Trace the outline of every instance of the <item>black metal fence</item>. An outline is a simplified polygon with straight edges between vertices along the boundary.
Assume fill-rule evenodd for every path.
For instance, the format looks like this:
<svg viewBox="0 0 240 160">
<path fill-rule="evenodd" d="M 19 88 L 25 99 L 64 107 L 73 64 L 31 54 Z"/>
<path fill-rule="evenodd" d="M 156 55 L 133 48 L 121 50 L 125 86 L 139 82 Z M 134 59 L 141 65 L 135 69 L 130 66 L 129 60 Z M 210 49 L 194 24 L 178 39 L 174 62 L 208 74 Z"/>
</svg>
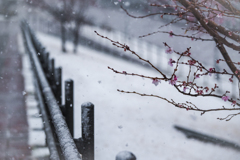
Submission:
<svg viewBox="0 0 240 160">
<path fill-rule="evenodd" d="M 73 139 L 74 135 L 74 119 L 73 112 L 74 114 L 73 93 L 73 80 L 69 79 L 70 80 L 65 81 L 65 105 L 62 104 L 62 68 L 55 68 L 55 63 L 54 59 L 49 59 L 49 54 L 38 40 L 35 35 L 26 22 L 22 22 L 21 27 L 23 35 L 24 43 L 26 51 L 29 55 L 32 67 L 34 72 L 36 92 L 39 103 L 40 110 L 43 117 L 45 131 L 47 139 L 47 143 L 49 148 L 50 154 L 50 159 L 55 160 L 61 159 L 72 160 L 94 160 L 94 105 L 89 102 L 82 104 L 82 137 L 78 139 Z"/>
<path fill-rule="evenodd" d="M 82 137 L 74 140 L 74 101 L 73 97 L 74 82 L 70 79 L 65 81 L 65 102 L 63 105 L 62 96 L 62 67 L 55 68 L 55 60 L 50 58 L 49 54 L 40 42 L 36 37 L 35 33 L 31 30 L 27 22 L 24 21 L 21 23 L 21 27 L 23 35 L 25 50 L 29 55 L 31 63 L 32 68 L 34 73 L 35 81 L 36 94 L 39 102 L 39 106 L 43 119 L 44 123 L 44 127 L 46 135 L 47 143 L 50 153 L 50 160 L 59 160 L 63 159 L 70 160 L 94 160 L 94 105 L 90 102 L 83 103 L 81 106 Z M 128 151 L 122 151 L 117 154 L 116 160 L 137 160 L 134 154 Z"/>
</svg>

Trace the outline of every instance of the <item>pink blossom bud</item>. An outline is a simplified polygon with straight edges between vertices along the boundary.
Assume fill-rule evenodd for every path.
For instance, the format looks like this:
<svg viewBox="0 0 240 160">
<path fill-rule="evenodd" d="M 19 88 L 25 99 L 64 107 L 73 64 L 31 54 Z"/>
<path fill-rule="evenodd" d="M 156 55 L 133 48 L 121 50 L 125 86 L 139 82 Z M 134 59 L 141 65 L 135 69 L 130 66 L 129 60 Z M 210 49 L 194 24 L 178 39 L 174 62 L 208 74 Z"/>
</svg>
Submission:
<svg viewBox="0 0 240 160">
<path fill-rule="evenodd" d="M 175 85 L 177 81 L 177 77 L 178 78 L 175 74 L 170 81 L 169 79 L 169 84 L 174 85 Z"/>
<path fill-rule="evenodd" d="M 189 88 L 185 87 L 183 88 L 183 92 L 186 92 L 186 88 L 187 89 Z"/>
<path fill-rule="evenodd" d="M 209 90 L 209 88 L 207 87 L 205 87 L 207 93 Z"/>
<path fill-rule="evenodd" d="M 153 79 L 152 83 L 156 86 L 160 83 L 161 83 L 161 81 L 157 79 Z"/>
<path fill-rule="evenodd" d="M 171 54 L 173 51 L 173 49 L 169 47 L 165 52 L 168 54 Z"/>
<path fill-rule="evenodd" d="M 198 73 L 195 77 L 196 79 L 201 77 L 200 76 Z"/>
<path fill-rule="evenodd" d="M 228 96 L 223 96 L 222 98 L 225 102 L 230 98 Z"/>
<path fill-rule="evenodd" d="M 209 76 L 211 76 L 211 73 L 215 70 L 213 68 L 209 68 L 209 73 L 210 71 Z"/>
<path fill-rule="evenodd" d="M 195 60 L 188 60 L 189 65 L 193 65 L 197 62 Z"/>
<path fill-rule="evenodd" d="M 233 100 L 232 104 L 230 105 L 234 105 L 232 106 L 236 105 L 236 101 Z"/>
<path fill-rule="evenodd" d="M 217 16 L 218 18 L 222 18 L 223 16 L 222 12 L 221 14 L 220 12 Z"/>
<path fill-rule="evenodd" d="M 208 24 L 208 20 L 206 19 L 204 19 L 205 24 Z"/>
<path fill-rule="evenodd" d="M 173 37 L 173 32 L 171 30 L 169 33 L 170 38 L 171 37 Z"/>
<path fill-rule="evenodd" d="M 172 68 L 173 66 L 172 62 L 173 63 L 175 63 L 175 61 L 171 59 L 170 59 L 168 63 Z"/>
</svg>

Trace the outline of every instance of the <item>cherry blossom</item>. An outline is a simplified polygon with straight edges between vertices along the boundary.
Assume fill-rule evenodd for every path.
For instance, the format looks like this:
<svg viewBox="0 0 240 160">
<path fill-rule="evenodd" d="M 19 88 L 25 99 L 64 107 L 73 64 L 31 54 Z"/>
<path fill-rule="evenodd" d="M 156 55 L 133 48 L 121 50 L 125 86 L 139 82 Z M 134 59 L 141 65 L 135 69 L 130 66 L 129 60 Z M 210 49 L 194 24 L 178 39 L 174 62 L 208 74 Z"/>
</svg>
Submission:
<svg viewBox="0 0 240 160">
<path fill-rule="evenodd" d="M 196 92 L 200 95 L 204 94 L 203 93 L 203 90 L 196 90 Z"/>
<path fill-rule="evenodd" d="M 137 94 L 143 96 L 151 96 L 160 98 L 177 107 L 181 107 L 189 110 L 202 111 L 201 115 L 206 112 L 222 110 L 239 110 L 239 108 L 235 108 L 234 105 L 240 106 L 240 104 L 233 100 L 234 96 L 224 89 L 223 92 L 218 92 L 218 88 L 223 89 L 223 85 L 218 86 L 221 82 L 216 81 L 214 85 L 211 81 L 210 85 L 196 79 L 201 78 L 208 79 L 212 81 L 211 74 L 225 76 L 230 80 L 226 83 L 233 83 L 233 77 L 235 76 L 234 82 L 240 80 L 240 70 L 236 69 L 240 66 L 240 61 L 237 63 L 238 59 L 233 59 L 234 61 L 227 57 L 228 51 L 223 47 L 226 46 L 235 50 L 240 54 L 238 44 L 240 41 L 237 36 L 238 32 L 231 27 L 229 28 L 219 25 L 224 21 L 226 25 L 232 19 L 232 23 L 236 23 L 235 20 L 240 18 L 228 8 L 228 12 L 220 3 L 215 1 L 211 2 L 205 1 L 200 1 L 194 4 L 186 0 L 181 1 L 173 0 L 173 3 L 167 3 L 167 5 L 159 4 L 152 4 L 153 6 L 157 6 L 165 8 L 171 7 L 171 10 L 167 11 L 163 10 L 160 14 L 161 18 L 165 15 L 177 18 L 159 27 L 161 30 L 148 33 L 140 37 L 144 37 L 159 33 L 163 33 L 170 37 L 183 37 L 189 39 L 189 42 L 194 41 L 215 41 L 217 48 L 224 57 L 221 59 L 216 59 L 214 64 L 227 63 L 230 70 L 226 69 L 218 69 L 213 67 L 211 68 L 197 60 L 194 55 L 192 56 L 191 44 L 189 44 L 187 49 L 179 51 L 174 45 L 170 46 L 167 42 L 163 42 L 166 54 L 170 54 L 164 64 L 175 68 L 169 70 L 169 73 L 157 66 L 157 63 L 150 62 L 150 60 L 144 58 L 136 52 L 120 42 L 112 40 L 107 37 L 99 35 L 102 37 L 109 40 L 118 47 L 130 52 L 141 60 L 149 64 L 155 70 L 160 73 L 160 77 L 154 77 L 133 73 L 128 73 L 126 74 L 150 79 L 155 86 L 159 84 L 161 80 L 168 82 L 179 92 L 184 95 L 189 96 L 199 97 L 203 96 L 206 97 L 210 96 L 220 98 L 224 101 L 232 105 L 232 107 L 218 106 L 217 108 L 209 109 L 203 109 L 199 108 L 193 103 L 188 101 L 180 103 L 172 99 L 167 99 L 158 95 L 139 93 L 135 91 L 127 91 L 119 90 L 120 92 Z M 176 30 L 169 29 L 168 31 L 162 31 L 163 27 L 171 28 L 171 25 L 183 20 L 186 26 L 182 26 L 183 33 Z M 124 9 L 125 12 L 130 16 L 136 18 L 144 18 L 152 15 L 151 13 L 143 16 L 135 16 Z M 186 74 L 181 75 L 181 80 L 175 75 L 179 75 L 183 65 L 185 65 Z M 218 118 L 222 120 L 229 120 L 233 117 L 240 114 L 239 113 L 229 115 L 225 118 Z M 117 71 L 112 69 L 114 72 L 122 74 L 122 71 Z M 200 48 L 204 53 L 207 48 Z M 231 40 L 226 39 L 226 37 L 231 37 Z M 234 11 L 238 11 L 239 9 L 234 9 Z M 178 56 L 179 58 L 175 57 L 174 55 Z M 231 5 L 230 1 L 227 2 Z"/>
<path fill-rule="evenodd" d="M 175 11 L 179 10 L 178 9 L 177 5 L 175 8 Z"/>
<path fill-rule="evenodd" d="M 165 52 L 168 54 L 169 54 L 173 53 L 173 49 L 169 47 Z"/>
<path fill-rule="evenodd" d="M 171 30 L 169 33 L 170 38 L 171 37 L 173 37 L 173 32 Z"/>
<path fill-rule="evenodd" d="M 230 98 L 228 96 L 223 96 L 222 98 L 225 102 Z"/>
<path fill-rule="evenodd" d="M 171 59 L 170 59 L 168 63 L 172 68 L 173 66 L 172 62 L 173 63 L 175 63 L 175 61 Z"/>
<path fill-rule="evenodd" d="M 169 80 L 169 84 L 174 85 L 175 85 L 177 81 L 177 77 L 178 78 L 175 74 L 171 80 Z"/>
<path fill-rule="evenodd" d="M 160 83 L 161 83 L 161 81 L 157 79 L 153 79 L 152 83 L 156 86 Z"/>
<path fill-rule="evenodd" d="M 235 106 L 236 105 L 236 101 L 234 99 L 231 105 Z"/>
<path fill-rule="evenodd" d="M 193 65 L 197 62 L 195 60 L 188 60 L 189 65 Z"/>
<path fill-rule="evenodd" d="M 209 90 L 209 88 L 207 87 L 203 88 L 206 89 L 206 92 L 210 91 Z"/>
<path fill-rule="evenodd" d="M 183 92 L 186 92 L 186 88 L 187 89 L 189 88 L 185 87 L 183 88 Z"/>
<path fill-rule="evenodd" d="M 211 75 L 214 70 L 213 68 L 209 68 L 209 73 L 210 71 L 209 76 L 211 76 Z"/>
<path fill-rule="evenodd" d="M 224 16 L 222 15 L 224 14 L 221 13 L 217 14 L 218 19 L 219 18 L 222 18 Z"/>
</svg>

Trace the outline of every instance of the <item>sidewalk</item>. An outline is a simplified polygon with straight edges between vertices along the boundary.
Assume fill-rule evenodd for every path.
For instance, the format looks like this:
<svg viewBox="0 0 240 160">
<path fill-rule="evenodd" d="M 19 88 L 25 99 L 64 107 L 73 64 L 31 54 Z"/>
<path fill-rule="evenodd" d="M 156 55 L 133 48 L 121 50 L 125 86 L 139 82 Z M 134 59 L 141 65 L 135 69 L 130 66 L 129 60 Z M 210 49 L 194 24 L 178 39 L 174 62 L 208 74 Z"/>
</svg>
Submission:
<svg viewBox="0 0 240 160">
<path fill-rule="evenodd" d="M 19 30 L 18 26 L 18 22 L 12 22 L 0 21 L 0 29 L 1 27 L 0 36 L 0 159 L 29 159 L 31 152 L 28 145 L 28 127 L 26 111 L 24 95 L 23 93 L 24 89 L 24 80 L 21 72 L 22 70 L 22 65 L 21 56 L 18 51 L 17 34 Z"/>
</svg>

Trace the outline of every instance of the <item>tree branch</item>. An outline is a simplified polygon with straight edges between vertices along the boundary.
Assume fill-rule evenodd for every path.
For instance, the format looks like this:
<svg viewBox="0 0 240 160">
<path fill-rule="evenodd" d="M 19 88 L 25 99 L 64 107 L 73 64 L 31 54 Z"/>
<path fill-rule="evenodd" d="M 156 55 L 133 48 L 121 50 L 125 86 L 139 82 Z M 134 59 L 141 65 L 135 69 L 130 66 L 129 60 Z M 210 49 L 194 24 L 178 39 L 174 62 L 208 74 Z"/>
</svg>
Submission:
<svg viewBox="0 0 240 160">
<path fill-rule="evenodd" d="M 232 63 L 232 61 L 227 52 L 224 46 L 223 45 L 223 38 L 219 36 L 217 32 L 209 27 L 204 20 L 205 20 L 203 16 L 197 11 L 193 5 L 192 4 L 185 0 L 178 0 L 182 5 L 190 10 L 195 17 L 200 23 L 205 30 L 213 37 L 216 43 L 218 48 L 223 56 L 227 63 L 227 64 L 231 70 L 235 75 L 240 82 L 240 73 L 235 73 L 237 70 L 236 66 Z"/>
</svg>

